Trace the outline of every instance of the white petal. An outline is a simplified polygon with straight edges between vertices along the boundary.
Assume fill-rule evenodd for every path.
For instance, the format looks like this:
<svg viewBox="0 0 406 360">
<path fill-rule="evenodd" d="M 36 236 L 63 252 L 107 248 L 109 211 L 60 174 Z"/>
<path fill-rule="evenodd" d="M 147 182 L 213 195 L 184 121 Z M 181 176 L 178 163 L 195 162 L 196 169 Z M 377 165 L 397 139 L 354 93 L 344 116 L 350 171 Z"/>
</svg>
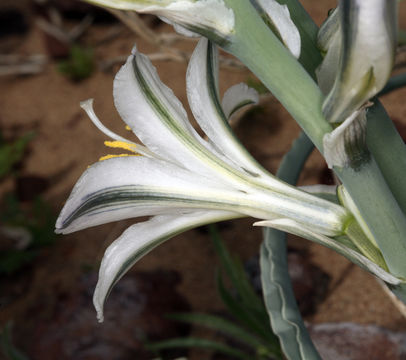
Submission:
<svg viewBox="0 0 406 360">
<path fill-rule="evenodd" d="M 329 185 L 318 184 L 314 185 L 311 185 L 299 186 L 300 189 L 309 193 L 316 194 L 337 195 L 337 186 L 335 185 Z"/>
<path fill-rule="evenodd" d="M 130 126 L 141 141 L 155 154 L 164 159 L 207 177 L 217 178 L 221 181 L 228 181 L 232 184 L 248 189 L 249 185 L 243 180 L 247 175 L 231 160 L 214 151 L 211 146 L 200 137 L 189 123 L 184 109 L 171 90 L 162 83 L 148 58 L 134 50 L 134 55 L 129 57 L 125 65 L 121 68 L 114 81 L 114 98 L 116 107 L 124 121 Z M 200 92 L 198 88 L 193 99 L 197 106 L 206 105 L 204 89 Z M 207 121 L 215 121 L 215 119 L 207 119 Z M 227 142 L 226 138 L 221 142 Z"/>
<path fill-rule="evenodd" d="M 241 166 L 247 166 L 245 159 L 247 155 L 243 157 L 239 154 L 246 152 L 239 143 L 232 132 L 219 101 L 218 92 L 218 57 L 217 48 L 206 39 L 202 38 L 196 47 L 191 57 L 187 71 L 187 93 L 190 107 L 196 120 L 211 142 L 218 150 L 228 158 L 228 162 L 235 168 L 241 171 Z M 252 163 L 249 170 L 253 171 Z"/>
<path fill-rule="evenodd" d="M 234 12 L 226 6 L 223 0 L 201 0 L 197 1 L 193 0 L 138 0 L 86 0 L 95 4 L 125 10 L 133 10 L 142 13 L 148 13 L 163 17 L 186 28 L 191 31 L 202 33 L 213 32 L 219 36 L 224 37 L 228 37 L 233 33 L 234 27 Z"/>
<path fill-rule="evenodd" d="M 258 93 L 255 89 L 248 87 L 244 82 L 239 84 L 235 85 L 228 89 L 223 96 L 222 105 L 223 110 L 226 117 L 228 119 L 237 111 L 244 106 L 258 103 L 259 99 Z"/>
<path fill-rule="evenodd" d="M 239 211 L 239 201 L 244 202 L 244 193 L 232 190 L 228 184 L 223 184 L 193 173 L 169 163 L 160 160 L 137 156 L 114 158 L 97 163 L 87 169 L 75 186 L 56 223 L 56 231 L 62 233 L 68 233 L 89 227 L 123 219 L 141 216 L 175 213 L 180 214 L 191 208 L 198 209 L 219 209 Z"/>
<path fill-rule="evenodd" d="M 292 187 L 275 178 L 265 170 L 258 164 L 241 144 L 232 131 L 220 103 L 217 84 L 218 78 L 218 56 L 217 47 L 203 37 L 199 42 L 190 60 L 187 72 L 187 93 L 191 110 L 199 125 L 206 134 L 213 145 L 231 161 L 235 163 L 234 167 L 245 170 L 250 175 L 251 181 L 266 187 L 293 194 L 297 196 L 297 191 Z M 239 87 L 241 98 L 243 93 Z M 231 94 L 236 94 L 236 90 L 233 90 Z M 232 104 L 230 99 L 227 104 Z"/>
<path fill-rule="evenodd" d="M 188 121 L 186 113 L 181 104 L 170 89 L 161 82 L 155 69 L 147 57 L 134 51 L 134 55 L 129 57 L 125 65 L 121 68 L 114 81 L 114 98 L 117 109 L 123 119 L 133 130 L 139 139 L 155 154 L 173 163 L 209 177 L 218 177 L 221 173 L 234 172 L 211 148 L 197 133 Z"/>
<path fill-rule="evenodd" d="M 301 41 L 300 34 L 297 28 L 293 22 L 290 17 L 290 13 L 287 5 L 280 5 L 277 1 L 273 0 L 256 0 L 258 4 L 266 14 L 267 16 L 266 20 L 270 21 L 272 25 L 276 30 L 285 45 L 296 58 L 299 58 L 301 49 Z"/>
<path fill-rule="evenodd" d="M 397 25 L 397 0 L 346 0 L 340 2 L 339 8 L 342 36 L 341 56 L 339 66 L 334 85 L 323 105 L 323 112 L 329 122 L 342 122 L 354 111 L 383 88 L 389 78 L 392 68 L 395 54 Z"/>
<path fill-rule="evenodd" d="M 136 224 L 130 227 L 117 239 L 109 246 L 104 255 L 99 272 L 99 278 L 94 295 L 93 300 L 97 313 L 98 320 L 102 322 L 104 317 L 103 310 L 106 299 L 115 283 L 141 258 L 154 248 L 170 238 L 180 233 L 195 227 L 205 224 L 238 217 L 235 213 L 211 211 L 213 212 L 196 212 L 180 216 L 166 215 L 154 217 L 148 221 Z"/>
<path fill-rule="evenodd" d="M 339 253 L 357 265 L 373 274 L 387 283 L 395 285 L 399 284 L 401 280 L 392 275 L 358 252 L 344 245 L 333 239 L 315 232 L 313 230 L 302 225 L 293 220 L 285 219 L 277 219 L 273 220 L 256 222 L 254 226 L 265 226 L 270 227 L 296 235 L 310 240 L 325 246 Z"/>
<path fill-rule="evenodd" d="M 120 115 L 145 145 L 153 151 L 165 158 L 172 156 L 176 163 L 176 157 L 174 153 L 184 150 L 181 141 L 172 134 L 171 130 L 175 129 L 184 136 L 193 134 L 193 130 L 188 121 L 186 112 L 182 105 L 170 89 L 160 81 L 156 70 L 146 56 L 137 52 L 134 47 L 133 54 L 127 60 L 115 77 L 113 91 L 115 104 Z M 162 109 L 161 113 L 158 112 Z"/>
</svg>

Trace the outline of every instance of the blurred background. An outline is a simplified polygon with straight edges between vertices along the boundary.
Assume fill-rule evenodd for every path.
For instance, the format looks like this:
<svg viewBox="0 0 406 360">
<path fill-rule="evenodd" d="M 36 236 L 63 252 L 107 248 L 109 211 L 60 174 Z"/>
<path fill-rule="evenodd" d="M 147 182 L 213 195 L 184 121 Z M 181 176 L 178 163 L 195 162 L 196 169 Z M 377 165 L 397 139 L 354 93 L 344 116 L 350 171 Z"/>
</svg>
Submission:
<svg viewBox="0 0 406 360">
<path fill-rule="evenodd" d="M 215 233 L 221 237 L 221 243 L 242 266 L 253 289 L 260 295 L 258 252 L 261 241 L 261 229 L 252 228 L 253 218 L 219 223 L 216 229 L 199 228 L 177 236 L 147 255 L 118 283 L 107 302 L 105 323 L 98 324 L 91 299 L 104 249 L 135 220 L 104 225 L 64 236 L 54 235 L 54 223 L 75 182 L 86 168 L 108 152 L 103 143 L 105 137 L 91 122 L 79 106 L 79 101 L 95 98 L 95 111 L 107 127 L 127 138 L 134 136 L 126 130 L 113 105 L 112 84 L 115 74 L 135 43 L 140 51 L 151 56 L 163 82 L 172 88 L 188 110 L 185 89 L 185 70 L 196 41 L 176 35 L 171 28 L 154 17 L 109 12 L 75 0 L 1 0 L 0 5 L 0 319 L 1 341 L 0 359 L 65 360 L 149 359 L 161 357 L 168 360 L 185 355 L 188 359 L 235 359 L 235 355 L 219 351 L 194 347 L 161 351 L 144 345 L 159 341 L 190 336 L 215 341 L 250 353 L 238 336 L 231 339 L 212 327 L 169 319 L 167 314 L 182 312 L 212 314 L 238 323 L 218 290 L 216 279 L 224 261 L 212 241 Z M 289 238 L 289 264 L 297 299 L 317 345 L 326 359 L 404 359 L 406 355 L 406 317 L 374 278 L 330 250 L 297 238 Z M 225 53 L 221 53 L 220 93 L 235 84 L 243 81 L 261 92 L 260 105 L 240 113 L 233 126 L 241 141 L 266 168 L 275 173 L 282 157 L 301 130 L 290 116 L 243 65 Z M 380 98 L 402 135 L 406 138 L 406 89 L 401 89 Z M 334 180 L 316 150 L 308 161 L 300 179 L 300 185 L 319 183 L 333 184 Z M 336 1 L 305 0 L 303 3 L 319 26 Z M 406 70 L 406 52 L 404 43 L 398 52 L 395 74 Z M 406 2 L 400 2 L 400 27 L 406 29 Z M 231 295 L 237 293 L 225 274 L 225 283 Z"/>
</svg>

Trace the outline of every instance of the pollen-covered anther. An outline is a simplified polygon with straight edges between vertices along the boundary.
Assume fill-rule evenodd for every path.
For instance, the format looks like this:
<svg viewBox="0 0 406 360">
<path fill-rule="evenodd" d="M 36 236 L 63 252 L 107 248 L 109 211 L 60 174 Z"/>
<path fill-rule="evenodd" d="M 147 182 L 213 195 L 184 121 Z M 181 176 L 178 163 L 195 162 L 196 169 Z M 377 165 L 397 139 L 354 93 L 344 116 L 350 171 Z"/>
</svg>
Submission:
<svg viewBox="0 0 406 360">
<path fill-rule="evenodd" d="M 105 140 L 104 145 L 110 148 L 116 148 L 120 149 L 127 150 L 133 153 L 134 154 L 109 154 L 104 156 L 99 159 L 99 161 L 107 160 L 113 158 L 120 157 L 137 156 L 141 156 L 138 152 L 137 154 L 136 146 L 135 144 L 122 141 L 106 141 Z"/>
<path fill-rule="evenodd" d="M 137 153 L 136 146 L 134 143 L 132 143 L 121 141 L 115 140 L 117 141 L 106 141 L 105 140 L 104 145 L 111 148 L 118 148 L 130 151 L 135 153 L 136 151 Z"/>
</svg>

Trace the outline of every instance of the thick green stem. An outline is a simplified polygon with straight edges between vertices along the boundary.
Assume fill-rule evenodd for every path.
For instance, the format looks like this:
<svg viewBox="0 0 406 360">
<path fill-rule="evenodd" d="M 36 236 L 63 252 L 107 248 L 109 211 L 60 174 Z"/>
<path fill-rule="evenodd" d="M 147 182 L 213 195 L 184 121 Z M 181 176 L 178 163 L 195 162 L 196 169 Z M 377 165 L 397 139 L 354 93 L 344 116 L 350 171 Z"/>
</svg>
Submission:
<svg viewBox="0 0 406 360">
<path fill-rule="evenodd" d="M 406 146 L 403 140 L 397 131 L 393 123 L 390 119 L 384 108 L 376 98 L 374 106 L 369 109 L 367 115 L 368 120 L 367 125 L 367 145 L 379 166 L 385 179 L 404 214 L 406 214 Z"/>
<path fill-rule="evenodd" d="M 340 168 L 335 169 L 336 173 L 345 186 L 351 197 L 354 201 L 375 238 L 390 271 L 393 275 L 401 277 L 406 277 L 406 244 L 405 240 L 406 228 L 406 221 L 403 213 L 392 194 L 374 159 L 372 157 L 368 162 L 355 171 L 349 168 L 344 169 Z"/>
</svg>

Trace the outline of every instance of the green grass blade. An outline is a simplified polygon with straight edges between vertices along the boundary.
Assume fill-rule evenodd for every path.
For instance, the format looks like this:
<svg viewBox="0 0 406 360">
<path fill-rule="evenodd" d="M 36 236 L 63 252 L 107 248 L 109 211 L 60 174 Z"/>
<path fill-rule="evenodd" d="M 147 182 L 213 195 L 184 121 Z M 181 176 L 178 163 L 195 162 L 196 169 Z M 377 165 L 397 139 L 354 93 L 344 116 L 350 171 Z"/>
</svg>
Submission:
<svg viewBox="0 0 406 360">
<path fill-rule="evenodd" d="M 30 142 L 34 135 L 33 133 L 29 133 L 19 138 L 12 143 L 0 143 L 0 179 L 8 174 L 12 169 L 13 165 L 21 161 L 23 157 L 28 144 Z"/>
<path fill-rule="evenodd" d="M 244 270 L 240 262 L 232 258 L 220 237 L 220 235 L 215 225 L 210 225 L 209 228 L 210 235 L 217 254 L 219 256 L 222 267 L 227 275 L 243 304 L 246 308 L 250 309 L 259 316 L 261 317 L 265 314 L 262 299 L 257 295 L 252 287 Z"/>
<path fill-rule="evenodd" d="M 252 358 L 252 355 L 247 354 L 241 351 L 224 344 L 209 340 L 198 338 L 189 337 L 187 338 L 176 338 L 164 341 L 158 342 L 153 343 L 146 346 L 148 350 L 154 351 L 158 351 L 167 349 L 180 348 L 199 348 L 209 350 L 213 350 L 220 353 L 240 359 L 244 359 L 246 360 Z"/>
<path fill-rule="evenodd" d="M 217 284 L 218 292 L 223 302 L 231 314 L 243 325 L 249 330 L 255 333 L 265 341 L 272 350 L 274 354 L 278 354 L 280 350 L 277 338 L 273 333 L 270 328 L 268 320 L 265 318 L 261 322 L 251 313 L 239 302 L 231 295 L 225 287 L 220 274 L 217 277 Z"/>
</svg>

